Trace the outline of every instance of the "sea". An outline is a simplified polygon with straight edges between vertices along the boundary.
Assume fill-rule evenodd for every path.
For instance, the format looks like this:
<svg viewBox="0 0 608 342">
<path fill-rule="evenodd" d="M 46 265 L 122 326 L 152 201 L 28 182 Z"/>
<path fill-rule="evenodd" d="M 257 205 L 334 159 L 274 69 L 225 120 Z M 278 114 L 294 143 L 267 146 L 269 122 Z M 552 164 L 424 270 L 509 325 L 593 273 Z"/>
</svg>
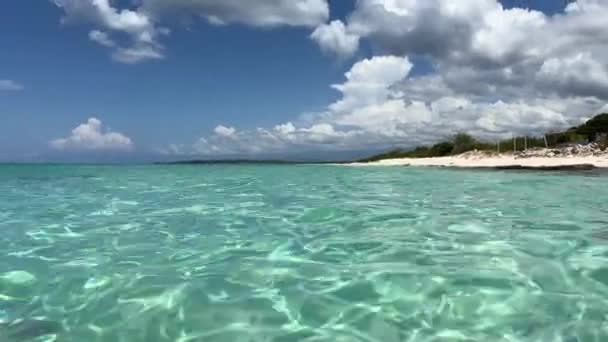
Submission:
<svg viewBox="0 0 608 342">
<path fill-rule="evenodd" d="M 608 174 L 600 172 L 493 171 L 395 167 L 359 167 L 318 165 L 12 165 L 0 165 L 0 342 L 42 341 L 177 341 L 231 342 L 350 341 L 381 342 L 420 341 L 608 341 Z"/>
</svg>

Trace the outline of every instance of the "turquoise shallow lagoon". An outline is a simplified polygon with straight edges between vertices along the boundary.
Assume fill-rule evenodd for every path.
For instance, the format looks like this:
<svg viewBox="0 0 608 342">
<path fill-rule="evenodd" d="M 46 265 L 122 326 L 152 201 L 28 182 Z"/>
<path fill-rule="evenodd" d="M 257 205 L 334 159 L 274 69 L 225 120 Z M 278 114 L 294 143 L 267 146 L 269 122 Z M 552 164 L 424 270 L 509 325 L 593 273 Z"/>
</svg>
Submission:
<svg viewBox="0 0 608 342">
<path fill-rule="evenodd" d="M 0 341 L 237 341 L 241 342 L 322 341 L 608 341 L 608 175 L 599 173 L 536 173 L 389 167 L 364 168 L 329 166 L 102 166 L 4 165 L 0 169 Z"/>
</svg>

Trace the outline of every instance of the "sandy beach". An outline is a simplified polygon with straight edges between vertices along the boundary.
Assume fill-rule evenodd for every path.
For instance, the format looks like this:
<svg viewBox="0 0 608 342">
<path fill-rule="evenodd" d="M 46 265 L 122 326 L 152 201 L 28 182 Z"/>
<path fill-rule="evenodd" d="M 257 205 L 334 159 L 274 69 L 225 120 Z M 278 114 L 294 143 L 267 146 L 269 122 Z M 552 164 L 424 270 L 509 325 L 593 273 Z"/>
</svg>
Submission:
<svg viewBox="0 0 608 342">
<path fill-rule="evenodd" d="M 608 157 L 548 157 L 516 158 L 504 155 L 503 156 L 489 157 L 477 159 L 463 158 L 458 156 L 431 158 L 413 158 L 391 159 L 368 163 L 354 163 L 349 165 L 358 166 L 424 166 L 447 167 L 478 168 L 501 168 L 516 167 L 533 168 L 554 167 L 584 165 L 592 165 L 596 168 L 608 168 Z"/>
<path fill-rule="evenodd" d="M 581 154 L 561 153 L 555 155 L 551 152 L 556 150 L 539 150 L 531 155 L 511 154 L 490 154 L 483 152 L 468 152 L 461 155 L 443 157 L 425 158 L 409 158 L 389 159 L 366 163 L 356 163 L 350 164 L 356 166 L 413 166 L 436 167 L 479 168 L 492 168 L 515 169 L 519 168 L 540 169 L 544 168 L 549 169 L 553 168 L 574 169 L 604 168 L 608 169 L 608 153 Z"/>
</svg>

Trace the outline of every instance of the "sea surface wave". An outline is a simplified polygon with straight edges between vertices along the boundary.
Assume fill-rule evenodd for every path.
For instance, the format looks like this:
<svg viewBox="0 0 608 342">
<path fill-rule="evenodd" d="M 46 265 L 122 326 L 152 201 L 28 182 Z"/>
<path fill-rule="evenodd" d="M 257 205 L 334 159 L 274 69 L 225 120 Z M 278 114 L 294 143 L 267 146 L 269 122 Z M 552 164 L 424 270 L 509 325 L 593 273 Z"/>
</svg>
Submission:
<svg viewBox="0 0 608 342">
<path fill-rule="evenodd" d="M 243 341 L 372 341 L 608 341 L 608 176 L 600 173 L 543 173 L 389 167 L 373 168 L 298 165 L 150 166 L 0 165 L 0 341 Z"/>
</svg>

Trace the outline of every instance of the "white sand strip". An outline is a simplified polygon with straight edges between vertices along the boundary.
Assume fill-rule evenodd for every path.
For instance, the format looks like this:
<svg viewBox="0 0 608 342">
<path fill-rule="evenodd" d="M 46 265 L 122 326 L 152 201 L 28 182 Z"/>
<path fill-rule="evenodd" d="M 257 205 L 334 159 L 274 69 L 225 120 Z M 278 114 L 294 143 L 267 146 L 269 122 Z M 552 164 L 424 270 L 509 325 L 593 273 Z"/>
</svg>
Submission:
<svg viewBox="0 0 608 342">
<path fill-rule="evenodd" d="M 354 163 L 349 165 L 360 166 L 423 166 L 446 167 L 477 168 L 504 168 L 513 167 L 534 168 L 563 167 L 581 165 L 592 165 L 597 168 L 608 168 L 608 155 L 596 156 L 549 157 L 516 158 L 512 155 L 497 155 L 495 156 L 484 156 L 466 157 L 458 156 L 427 158 L 412 158 L 390 159 L 367 163 Z"/>
</svg>

